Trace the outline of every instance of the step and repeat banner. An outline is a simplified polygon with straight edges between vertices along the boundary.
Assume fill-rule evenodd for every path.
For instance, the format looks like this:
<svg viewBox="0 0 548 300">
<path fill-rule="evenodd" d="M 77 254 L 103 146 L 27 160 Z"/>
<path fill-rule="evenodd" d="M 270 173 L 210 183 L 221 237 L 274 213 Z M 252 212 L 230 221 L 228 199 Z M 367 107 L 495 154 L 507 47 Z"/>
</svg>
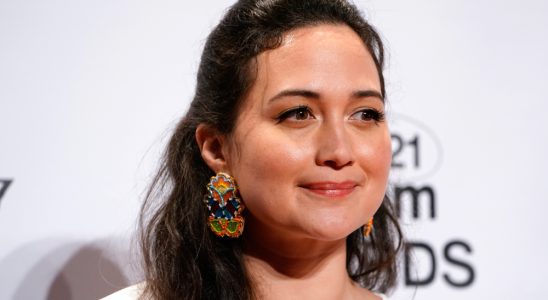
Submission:
<svg viewBox="0 0 548 300">
<path fill-rule="evenodd" d="M 207 34 L 233 1 L 86 1 L 82 0 L 36 1 L 14 1 L 0 0 L 0 299 L 96 299 L 141 279 L 134 237 L 139 207 L 156 168 L 162 149 L 176 121 L 185 111 L 192 96 L 200 53 Z M 381 33 L 388 52 L 387 70 L 388 114 L 392 134 L 393 156 L 390 190 L 409 244 L 401 260 L 401 277 L 390 299 L 543 299 L 543 280 L 548 277 L 548 243 L 546 239 L 548 200 L 548 116 L 548 97 L 545 88 L 548 83 L 548 3 L 544 1 L 452 1 L 356 0 L 357 4 Z"/>
</svg>

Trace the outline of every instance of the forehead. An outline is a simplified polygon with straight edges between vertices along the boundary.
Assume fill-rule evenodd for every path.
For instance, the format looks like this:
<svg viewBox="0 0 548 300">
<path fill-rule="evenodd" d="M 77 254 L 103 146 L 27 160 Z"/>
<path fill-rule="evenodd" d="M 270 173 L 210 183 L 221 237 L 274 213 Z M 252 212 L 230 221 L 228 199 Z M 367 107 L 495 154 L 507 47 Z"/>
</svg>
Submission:
<svg viewBox="0 0 548 300">
<path fill-rule="evenodd" d="M 278 49 L 296 50 L 298 48 L 305 49 L 307 45 L 311 47 L 316 48 L 317 45 L 309 45 L 312 43 L 320 43 L 326 45 L 333 44 L 337 44 L 346 48 L 360 51 L 366 49 L 361 39 L 354 30 L 352 30 L 349 26 L 342 24 L 320 24 L 318 25 L 306 26 L 292 30 L 284 34 L 281 45 Z"/>
<path fill-rule="evenodd" d="M 263 52 L 257 56 L 256 63 L 257 72 L 255 81 L 246 98 L 251 98 L 256 101 L 285 89 L 306 89 L 315 91 L 319 93 L 343 92 L 353 90 L 374 89 L 380 91 L 380 82 L 375 64 L 371 56 L 360 37 L 349 27 L 345 25 L 334 25 L 330 24 L 305 27 L 293 30 L 285 34 L 280 47 Z"/>
</svg>

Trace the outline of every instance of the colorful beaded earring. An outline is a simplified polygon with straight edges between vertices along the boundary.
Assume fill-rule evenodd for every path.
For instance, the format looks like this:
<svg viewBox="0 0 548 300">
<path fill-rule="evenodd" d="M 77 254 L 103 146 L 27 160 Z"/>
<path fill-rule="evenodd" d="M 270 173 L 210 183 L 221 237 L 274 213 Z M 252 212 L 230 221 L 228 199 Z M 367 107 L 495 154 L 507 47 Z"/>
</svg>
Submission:
<svg viewBox="0 0 548 300">
<path fill-rule="evenodd" d="M 363 233 L 364 237 L 369 237 L 370 234 L 372 230 L 373 226 L 373 218 L 372 216 L 364 227 L 363 229 Z"/>
<path fill-rule="evenodd" d="M 209 227 L 217 236 L 222 237 L 226 236 L 236 238 L 242 234 L 244 227 L 244 218 L 240 215 L 245 207 L 241 201 L 237 185 L 234 179 L 230 175 L 221 172 L 211 177 L 210 181 L 207 186 L 208 193 L 206 195 L 204 200 L 209 211 L 208 222 Z"/>
</svg>

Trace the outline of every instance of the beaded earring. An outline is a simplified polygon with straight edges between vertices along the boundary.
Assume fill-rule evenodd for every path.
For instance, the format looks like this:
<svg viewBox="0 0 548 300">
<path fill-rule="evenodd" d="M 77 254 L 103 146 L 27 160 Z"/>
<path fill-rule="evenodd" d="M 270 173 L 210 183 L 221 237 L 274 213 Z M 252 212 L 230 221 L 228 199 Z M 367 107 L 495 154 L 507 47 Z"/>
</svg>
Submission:
<svg viewBox="0 0 548 300">
<path fill-rule="evenodd" d="M 242 234 L 244 227 L 244 218 L 240 215 L 245 207 L 241 201 L 238 188 L 234 178 L 227 174 L 221 172 L 211 177 L 210 181 L 207 185 L 207 191 L 204 201 L 209 211 L 208 224 L 213 233 L 220 237 L 228 237 L 237 238 Z"/>
<path fill-rule="evenodd" d="M 373 226 L 373 218 L 372 216 L 364 227 L 363 229 L 363 233 L 364 237 L 369 237 L 370 234 L 372 230 Z"/>
</svg>

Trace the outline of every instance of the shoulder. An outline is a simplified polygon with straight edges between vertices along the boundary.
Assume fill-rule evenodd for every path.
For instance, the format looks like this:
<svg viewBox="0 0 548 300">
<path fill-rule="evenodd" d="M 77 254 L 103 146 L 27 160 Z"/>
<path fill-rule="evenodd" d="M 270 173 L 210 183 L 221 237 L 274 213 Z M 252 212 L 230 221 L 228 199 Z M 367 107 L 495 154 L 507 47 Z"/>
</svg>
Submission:
<svg viewBox="0 0 548 300">
<path fill-rule="evenodd" d="M 101 299 L 99 300 L 135 300 L 139 298 L 142 293 L 145 286 L 145 282 L 143 282 L 127 287 L 116 292 Z"/>
<path fill-rule="evenodd" d="M 388 300 L 388 297 L 386 295 L 378 293 L 373 293 L 377 296 L 380 297 L 381 300 Z"/>
<path fill-rule="evenodd" d="M 361 287 L 356 285 L 356 293 L 354 294 L 354 298 L 357 299 L 362 299 L 383 300 L 387 300 L 388 298 L 386 295 L 381 293 L 372 291 L 366 288 Z"/>
</svg>

